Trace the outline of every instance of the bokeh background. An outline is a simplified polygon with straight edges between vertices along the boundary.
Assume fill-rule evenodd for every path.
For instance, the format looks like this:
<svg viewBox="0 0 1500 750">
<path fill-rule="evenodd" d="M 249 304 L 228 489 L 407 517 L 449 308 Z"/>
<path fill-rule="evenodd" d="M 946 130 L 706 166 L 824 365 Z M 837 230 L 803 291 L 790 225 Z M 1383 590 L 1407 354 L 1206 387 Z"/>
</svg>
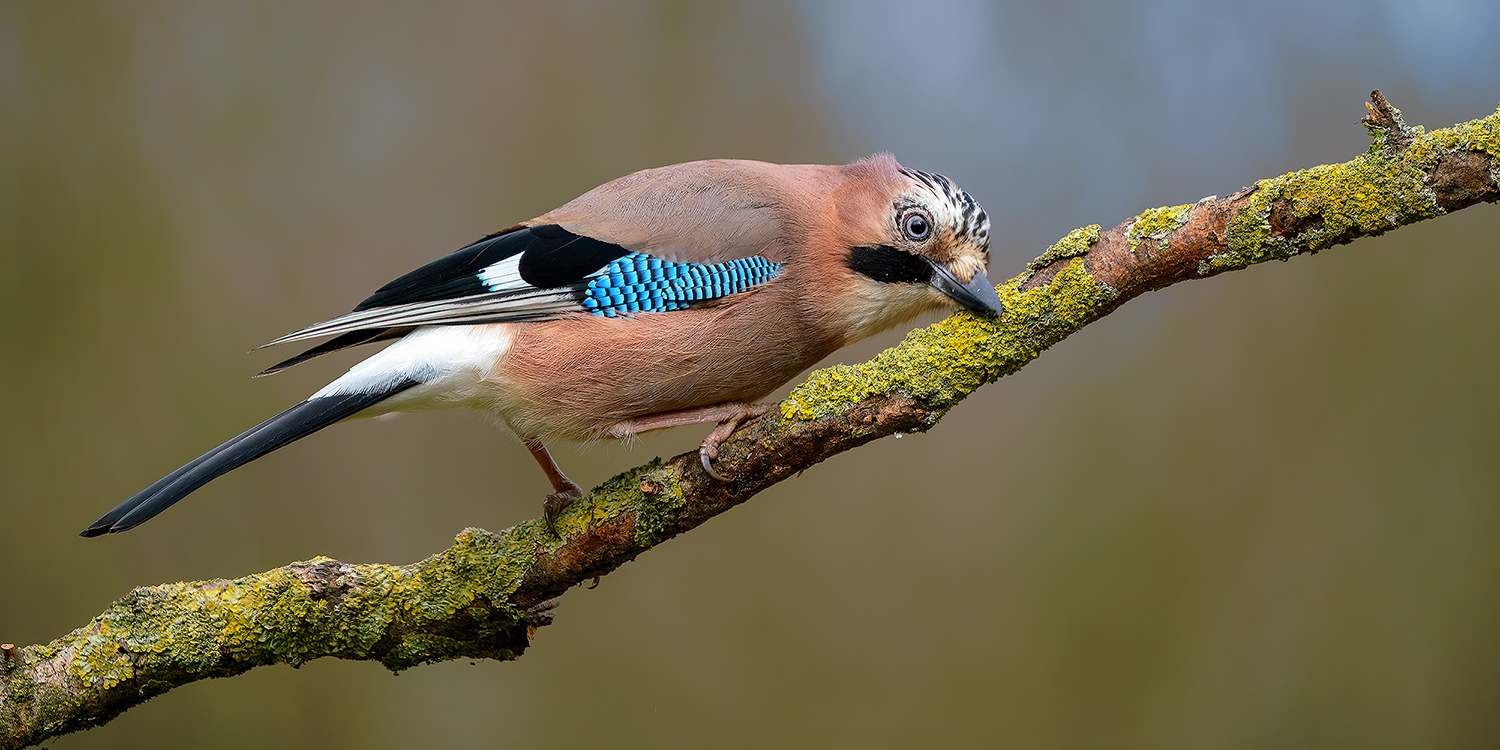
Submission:
<svg viewBox="0 0 1500 750">
<path fill-rule="evenodd" d="M 438 413 L 338 426 L 217 481 L 148 525 L 121 536 L 85 541 L 76 532 L 139 487 L 309 393 L 356 360 L 320 361 L 267 380 L 247 377 L 286 353 L 246 350 L 343 310 L 404 271 L 635 169 L 712 156 L 837 163 L 887 149 L 908 165 L 952 175 L 987 207 L 995 223 L 991 279 L 1006 279 L 1068 230 L 1233 190 L 1288 170 L 1353 158 L 1369 143 L 1358 121 L 1370 89 L 1381 88 L 1413 123 L 1438 128 L 1491 113 L 1500 102 L 1500 5 L 1487 0 L 1268 2 L 863 2 L 858 0 L 496 3 L 84 2 L 0 1 L 0 642 L 43 643 L 82 625 L 134 585 L 241 575 L 316 556 L 405 564 L 441 549 L 466 525 L 500 528 L 535 516 L 547 484 L 522 448 L 473 415 Z M 191 685 L 50 747 L 597 747 L 1462 748 L 1500 745 L 1500 361 L 1496 337 L 1500 207 L 1480 206 L 1380 238 L 1139 298 L 963 404 L 933 431 L 843 454 L 563 600 L 558 619 L 519 663 L 435 664 L 392 676 L 376 664 L 323 661 Z M 691 449 L 704 431 L 684 428 L 629 446 L 555 451 L 586 487 L 650 458 Z M 858 362 L 898 339 L 896 333 L 839 355 Z"/>
</svg>

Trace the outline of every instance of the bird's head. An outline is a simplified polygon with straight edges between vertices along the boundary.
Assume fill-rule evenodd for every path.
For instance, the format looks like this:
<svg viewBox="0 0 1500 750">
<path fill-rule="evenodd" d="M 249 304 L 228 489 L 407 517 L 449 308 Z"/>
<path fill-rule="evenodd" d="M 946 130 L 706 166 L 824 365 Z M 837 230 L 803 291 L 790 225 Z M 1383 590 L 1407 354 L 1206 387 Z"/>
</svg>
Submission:
<svg viewBox="0 0 1500 750">
<path fill-rule="evenodd" d="M 989 219 L 982 207 L 948 177 L 901 167 L 890 155 L 880 154 L 848 166 L 852 169 L 866 169 L 880 189 L 873 191 L 875 206 L 865 202 L 862 219 L 852 223 L 865 239 L 849 242 L 844 264 L 853 273 L 849 328 L 858 339 L 936 309 L 961 307 L 982 315 L 1000 316 L 1003 304 L 984 273 L 988 261 Z M 877 216 L 868 216 L 872 207 Z"/>
</svg>

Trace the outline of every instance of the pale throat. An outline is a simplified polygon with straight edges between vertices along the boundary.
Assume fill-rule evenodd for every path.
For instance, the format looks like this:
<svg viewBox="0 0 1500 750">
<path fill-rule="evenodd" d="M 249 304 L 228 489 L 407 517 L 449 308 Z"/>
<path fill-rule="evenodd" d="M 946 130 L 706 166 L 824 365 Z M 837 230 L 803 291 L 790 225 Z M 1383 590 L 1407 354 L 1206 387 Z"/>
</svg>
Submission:
<svg viewBox="0 0 1500 750">
<path fill-rule="evenodd" d="M 849 342 L 863 339 L 924 314 L 951 306 L 944 295 L 925 284 L 907 283 L 890 284 L 858 277 L 854 281 L 853 295 L 846 322 Z"/>
</svg>

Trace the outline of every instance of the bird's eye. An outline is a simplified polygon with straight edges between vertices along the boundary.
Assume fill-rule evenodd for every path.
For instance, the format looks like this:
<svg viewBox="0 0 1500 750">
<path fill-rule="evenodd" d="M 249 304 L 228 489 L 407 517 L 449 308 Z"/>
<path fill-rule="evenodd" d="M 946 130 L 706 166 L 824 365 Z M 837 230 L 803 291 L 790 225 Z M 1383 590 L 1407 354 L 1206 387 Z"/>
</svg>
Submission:
<svg viewBox="0 0 1500 750">
<path fill-rule="evenodd" d="M 922 241 L 928 238 L 931 233 L 931 224 L 928 218 L 921 213 L 913 212 L 906 215 L 902 221 L 902 228 L 907 237 L 914 241 Z"/>
</svg>

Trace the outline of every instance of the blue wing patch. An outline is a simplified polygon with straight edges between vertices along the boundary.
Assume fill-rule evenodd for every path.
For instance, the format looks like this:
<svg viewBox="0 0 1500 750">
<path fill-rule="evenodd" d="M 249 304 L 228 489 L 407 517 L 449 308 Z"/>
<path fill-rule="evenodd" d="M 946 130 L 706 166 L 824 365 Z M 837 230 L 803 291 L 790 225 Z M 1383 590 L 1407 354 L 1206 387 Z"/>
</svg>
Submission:
<svg viewBox="0 0 1500 750">
<path fill-rule="evenodd" d="M 609 263 L 588 282 L 581 305 L 594 314 L 609 317 L 628 316 L 633 313 L 681 310 L 696 302 L 718 298 L 748 290 L 775 277 L 781 271 L 781 265 L 757 256 L 716 264 L 677 263 L 638 253 L 630 253 Z"/>
<path fill-rule="evenodd" d="M 680 263 L 629 251 L 617 245 L 570 233 L 555 225 L 542 225 L 495 234 L 388 283 L 351 312 L 282 337 L 264 346 L 328 335 L 337 337 L 262 371 L 264 376 L 329 352 L 353 346 L 398 337 L 416 327 L 547 320 L 570 313 L 587 312 L 606 317 L 630 317 L 633 313 L 682 310 L 698 303 L 742 292 L 775 278 L 782 270 L 781 264 L 756 256 L 714 264 Z"/>
</svg>

